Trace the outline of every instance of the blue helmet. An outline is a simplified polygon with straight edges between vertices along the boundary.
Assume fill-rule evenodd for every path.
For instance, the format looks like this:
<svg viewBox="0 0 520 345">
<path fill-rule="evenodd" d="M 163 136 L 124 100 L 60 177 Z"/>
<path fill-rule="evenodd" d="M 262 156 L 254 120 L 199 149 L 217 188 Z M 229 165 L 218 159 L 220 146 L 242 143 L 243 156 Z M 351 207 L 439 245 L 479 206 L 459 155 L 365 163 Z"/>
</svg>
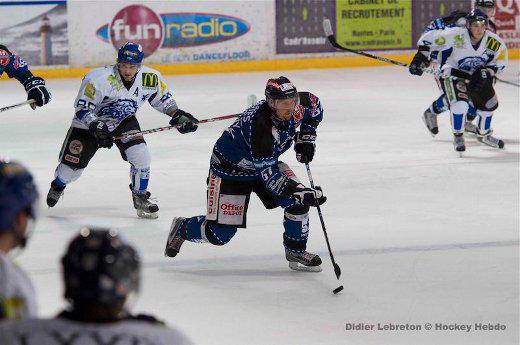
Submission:
<svg viewBox="0 0 520 345">
<path fill-rule="evenodd" d="M 39 196 L 36 185 L 34 183 L 33 177 L 27 169 L 20 164 L 15 162 L 3 160 L 0 159 L 0 232 L 10 229 L 13 225 L 17 214 L 22 210 L 26 210 L 29 216 L 35 217 L 34 205 Z"/>
<path fill-rule="evenodd" d="M 141 45 L 137 43 L 127 42 L 119 49 L 117 62 L 127 63 L 132 64 L 141 64 L 144 57 L 143 49 L 142 49 Z"/>
</svg>

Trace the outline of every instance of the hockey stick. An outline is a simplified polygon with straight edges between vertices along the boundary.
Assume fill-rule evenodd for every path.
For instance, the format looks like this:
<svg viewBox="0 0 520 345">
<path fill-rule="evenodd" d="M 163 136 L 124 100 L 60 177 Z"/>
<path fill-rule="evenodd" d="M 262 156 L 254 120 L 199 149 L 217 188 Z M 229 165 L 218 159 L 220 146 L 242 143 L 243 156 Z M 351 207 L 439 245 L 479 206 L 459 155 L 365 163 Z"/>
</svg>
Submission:
<svg viewBox="0 0 520 345">
<path fill-rule="evenodd" d="M 19 103 L 4 107 L 0 108 L 0 112 L 8 111 L 9 110 L 25 105 L 29 104 L 29 105 L 36 102 L 35 100 L 32 99 Z"/>
<path fill-rule="evenodd" d="M 342 46 L 336 41 L 335 37 L 333 32 L 331 23 L 329 19 L 323 19 L 323 28 L 326 35 L 329 41 L 335 48 L 353 53 L 364 56 L 381 61 L 404 67 L 408 67 L 408 64 L 382 57 L 370 54 L 363 51 L 357 50 Z"/>
<path fill-rule="evenodd" d="M 390 63 L 399 66 L 408 68 L 409 64 L 375 55 L 361 51 L 342 46 L 337 42 L 332 29 L 331 23 L 329 19 L 323 19 L 323 28 L 326 35 L 330 43 L 336 48 L 340 50 L 346 51 L 367 57 L 380 61 Z M 435 71 L 429 68 L 423 70 L 423 72 L 430 74 L 437 75 Z M 446 78 L 454 79 L 458 79 L 467 80 L 461 76 L 450 76 Z"/>
<path fill-rule="evenodd" d="M 178 126 L 168 126 L 157 128 L 136 132 L 123 135 L 114 138 L 114 140 L 118 140 L 125 139 L 130 137 L 153 133 L 158 132 L 174 129 L 180 127 Z M 225 115 L 223 116 L 205 119 L 203 120 L 199 120 L 198 124 L 200 124 L 218 121 L 233 118 L 242 115 L 242 112 L 237 114 Z M 253 94 L 249 94 L 247 100 L 247 106 L 249 107 L 257 103 L 257 97 Z"/>
<path fill-rule="evenodd" d="M 503 83 L 514 86 L 519 87 L 520 87 L 520 84 L 515 83 L 510 81 L 504 80 L 497 77 L 495 77 L 496 80 Z"/>
<path fill-rule="evenodd" d="M 335 261 L 330 245 L 322 213 L 319 205 L 316 207 L 317 209 L 323 231 L 327 246 L 331 261 L 334 268 L 334 271 L 337 278 L 339 280 L 341 274 L 341 270 L 339 266 Z M 310 169 L 309 163 L 305 163 L 311 187 L 314 189 L 315 188 L 314 183 Z M 341 288 L 338 292 L 342 290 Z"/>
<path fill-rule="evenodd" d="M 115 137 L 114 140 L 119 140 L 126 139 L 130 137 L 139 136 L 146 134 L 148 134 L 169 130 L 178 128 L 182 125 L 178 125 L 176 126 L 168 126 L 150 129 L 122 135 Z M 239 114 L 234 114 L 217 117 L 200 120 L 199 120 L 198 124 L 202 124 L 212 122 L 224 120 L 237 117 L 241 115 L 243 113 L 237 113 Z"/>
</svg>

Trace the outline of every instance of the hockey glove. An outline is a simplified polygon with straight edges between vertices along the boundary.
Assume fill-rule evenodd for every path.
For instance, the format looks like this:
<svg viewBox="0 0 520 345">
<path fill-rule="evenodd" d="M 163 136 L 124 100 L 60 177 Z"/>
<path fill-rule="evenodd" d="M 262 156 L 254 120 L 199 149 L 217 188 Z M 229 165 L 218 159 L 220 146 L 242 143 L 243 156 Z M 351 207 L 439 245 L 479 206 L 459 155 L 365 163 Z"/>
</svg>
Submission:
<svg viewBox="0 0 520 345">
<path fill-rule="evenodd" d="M 198 120 L 190 114 L 180 109 L 177 109 L 169 123 L 172 126 L 176 126 L 179 132 L 183 134 L 196 131 L 198 127 Z"/>
<path fill-rule="evenodd" d="M 426 54 L 425 56 L 426 51 L 420 47 L 418 52 L 415 55 L 412 60 L 412 61 L 409 66 L 409 70 L 412 75 L 416 75 L 421 76 L 426 68 L 430 65 L 430 61 Z"/>
<path fill-rule="evenodd" d="M 89 127 L 89 131 L 95 138 L 99 148 L 111 148 L 113 144 L 114 140 L 112 133 L 109 130 L 107 124 L 102 121 L 96 120 L 91 123 Z"/>
<path fill-rule="evenodd" d="M 469 90 L 471 90 L 471 93 L 479 93 L 488 88 L 492 87 L 493 81 L 493 71 L 485 67 L 481 67 L 476 70 L 471 76 L 469 84 Z"/>
<path fill-rule="evenodd" d="M 311 206 L 315 207 L 321 205 L 326 202 L 326 198 L 323 194 L 321 187 L 317 186 L 313 189 L 311 188 L 307 188 L 303 186 L 293 193 L 292 197 L 298 204 L 306 206 Z"/>
<path fill-rule="evenodd" d="M 301 131 L 296 133 L 295 138 L 296 136 L 294 148 L 296 152 L 296 157 L 299 163 L 308 163 L 312 161 L 315 151 L 315 146 L 316 134 L 306 131 Z"/>
<path fill-rule="evenodd" d="M 28 100 L 35 100 L 36 102 L 31 104 L 32 109 L 36 109 L 36 107 L 40 107 L 49 102 L 51 98 L 51 95 L 45 86 L 45 81 L 39 77 L 32 76 L 26 80 L 23 84 L 28 95 Z"/>
</svg>

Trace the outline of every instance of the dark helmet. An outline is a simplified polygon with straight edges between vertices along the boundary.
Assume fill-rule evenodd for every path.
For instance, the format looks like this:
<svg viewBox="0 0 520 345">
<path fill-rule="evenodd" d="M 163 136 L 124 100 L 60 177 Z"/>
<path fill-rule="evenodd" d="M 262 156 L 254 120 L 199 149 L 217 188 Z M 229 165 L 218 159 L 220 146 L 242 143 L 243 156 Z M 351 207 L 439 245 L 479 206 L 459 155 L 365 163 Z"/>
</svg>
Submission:
<svg viewBox="0 0 520 345">
<path fill-rule="evenodd" d="M 474 5 L 475 7 L 488 8 L 495 8 L 495 1 L 493 0 L 475 0 Z"/>
<path fill-rule="evenodd" d="M 282 76 L 275 79 L 269 79 L 266 84 L 265 93 L 266 99 L 270 99 L 275 100 L 280 99 L 297 98 L 298 94 L 296 87 L 290 82 L 288 78 Z"/>
<path fill-rule="evenodd" d="M 487 15 L 481 10 L 477 8 L 473 9 L 467 14 L 466 19 L 466 25 L 468 29 L 469 29 L 472 23 L 480 21 L 485 23 L 486 27 L 487 27 L 488 23 L 488 19 Z"/>
<path fill-rule="evenodd" d="M 62 258 L 64 285 L 65 283 L 65 297 L 75 302 L 95 302 L 105 305 L 116 305 L 124 302 L 129 294 L 138 291 L 140 278 L 140 259 L 135 249 L 127 243 L 114 231 L 109 229 L 83 228 L 77 236 L 71 241 L 65 254 Z"/>
<path fill-rule="evenodd" d="M 35 218 L 35 205 L 39 196 L 36 185 L 34 183 L 33 177 L 29 171 L 19 163 L 0 159 L 0 232 L 10 229 L 14 224 L 16 215 L 21 211 L 25 210 L 29 217 Z M 21 243 L 22 247 L 26 243 Z"/>
<path fill-rule="evenodd" d="M 119 49 L 118 54 L 117 62 L 132 64 L 141 64 L 144 57 L 143 49 L 142 49 L 141 45 L 137 43 L 127 42 Z"/>
</svg>

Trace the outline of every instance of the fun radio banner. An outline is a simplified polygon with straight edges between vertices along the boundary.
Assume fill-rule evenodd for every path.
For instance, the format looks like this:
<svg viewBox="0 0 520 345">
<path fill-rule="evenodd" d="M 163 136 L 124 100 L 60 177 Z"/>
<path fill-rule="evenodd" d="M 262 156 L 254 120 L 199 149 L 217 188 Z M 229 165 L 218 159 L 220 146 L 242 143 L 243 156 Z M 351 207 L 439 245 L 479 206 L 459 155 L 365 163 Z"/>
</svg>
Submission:
<svg viewBox="0 0 520 345">
<path fill-rule="evenodd" d="M 131 4 L 121 1 L 108 1 L 103 3 L 103 12 L 89 1 L 69 3 L 70 25 L 75 28 L 71 31 L 71 66 L 86 66 L 113 63 L 118 49 L 124 42 L 132 41 L 142 44 L 147 63 L 156 64 L 192 63 L 214 61 L 229 61 L 263 59 L 268 58 L 271 48 L 268 42 L 269 34 L 268 28 L 272 26 L 273 19 L 268 19 L 268 14 L 271 10 L 268 2 L 262 1 L 162 1 L 142 1 L 138 4 Z"/>
<path fill-rule="evenodd" d="M 67 14 L 67 6 L 65 1 L 38 1 L 24 2 L 0 1 L 0 42 L 9 48 L 13 52 L 21 56 L 31 66 L 62 65 L 68 65 L 69 56 Z"/>
</svg>

